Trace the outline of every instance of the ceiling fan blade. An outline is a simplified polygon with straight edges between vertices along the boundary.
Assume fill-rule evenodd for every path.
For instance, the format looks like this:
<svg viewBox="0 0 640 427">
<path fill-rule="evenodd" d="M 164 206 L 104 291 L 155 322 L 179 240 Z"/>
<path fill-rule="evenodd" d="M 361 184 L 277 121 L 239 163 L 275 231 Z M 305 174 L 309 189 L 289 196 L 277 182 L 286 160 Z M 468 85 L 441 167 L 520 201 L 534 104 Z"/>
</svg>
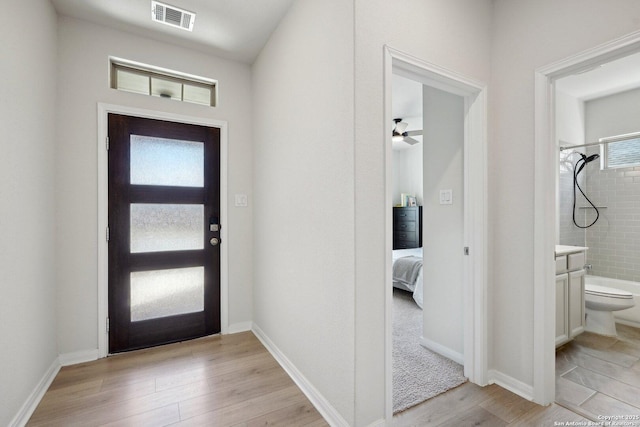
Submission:
<svg viewBox="0 0 640 427">
<path fill-rule="evenodd" d="M 403 138 L 404 142 L 410 145 L 413 145 L 419 143 L 419 141 L 411 137 L 408 136 Z"/>
<path fill-rule="evenodd" d="M 423 131 L 421 130 L 409 130 L 411 131 L 406 131 L 404 134 L 408 136 L 421 136 L 423 135 Z"/>
</svg>

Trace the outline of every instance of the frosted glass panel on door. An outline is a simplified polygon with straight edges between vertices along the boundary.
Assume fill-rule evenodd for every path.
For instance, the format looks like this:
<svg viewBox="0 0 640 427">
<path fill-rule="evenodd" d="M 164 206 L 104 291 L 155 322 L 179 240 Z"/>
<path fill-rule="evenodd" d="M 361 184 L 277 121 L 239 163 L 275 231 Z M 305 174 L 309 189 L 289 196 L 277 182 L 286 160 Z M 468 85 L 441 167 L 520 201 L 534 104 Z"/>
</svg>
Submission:
<svg viewBox="0 0 640 427">
<path fill-rule="evenodd" d="M 203 142 L 184 141 L 135 135 L 131 135 L 130 142 L 130 180 L 133 185 L 155 185 L 189 187 L 204 187 L 204 146 Z"/>
<path fill-rule="evenodd" d="M 204 205 L 170 204 L 130 204 L 130 247 L 131 253 L 168 251 L 191 250 L 200 250 L 204 248 Z"/>
<path fill-rule="evenodd" d="M 131 307 L 131 321 L 133 322 L 182 314 L 204 311 L 204 267 L 185 268 L 136 272 L 130 273 Z"/>
</svg>

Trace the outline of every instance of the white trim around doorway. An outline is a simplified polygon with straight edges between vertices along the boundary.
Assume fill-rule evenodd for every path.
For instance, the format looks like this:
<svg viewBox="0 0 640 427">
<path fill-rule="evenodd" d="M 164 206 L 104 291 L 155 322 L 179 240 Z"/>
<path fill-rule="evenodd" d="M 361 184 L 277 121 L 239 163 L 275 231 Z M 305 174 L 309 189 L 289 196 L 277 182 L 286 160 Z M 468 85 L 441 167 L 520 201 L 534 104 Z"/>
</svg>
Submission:
<svg viewBox="0 0 640 427">
<path fill-rule="evenodd" d="M 621 58 L 630 54 L 640 52 L 640 31 L 638 31 L 535 70 L 535 164 L 534 175 L 535 179 L 534 202 L 534 300 L 533 401 L 546 406 L 555 400 L 555 268 L 553 253 L 556 240 L 556 171 L 558 163 L 558 148 L 555 141 L 555 102 L 554 82 L 558 79 Z"/>
<path fill-rule="evenodd" d="M 221 224 L 228 224 L 228 192 L 227 188 L 228 182 L 228 123 L 224 121 L 199 117 L 186 116 L 170 113 L 103 103 L 97 103 L 98 132 L 98 159 L 98 216 L 97 220 L 98 264 L 98 359 L 108 356 L 108 337 L 107 328 L 108 306 L 108 250 L 106 238 L 106 231 L 108 223 L 108 159 L 106 147 L 108 132 L 108 114 L 112 113 L 147 118 L 219 128 L 220 132 L 220 194 Z M 228 304 L 228 254 L 227 245 L 221 245 L 221 308 L 221 334 L 227 334 L 229 327 Z M 229 227 L 221 227 L 221 241 L 228 241 L 227 231 Z"/>
<path fill-rule="evenodd" d="M 488 345 L 488 331 L 487 286 L 488 280 L 487 253 L 487 91 L 486 86 L 455 72 L 427 62 L 388 46 L 384 46 L 384 120 L 385 160 L 385 206 L 390 207 L 385 212 L 385 249 L 386 253 L 385 272 L 385 417 L 389 422 L 393 417 L 392 394 L 392 287 L 387 285 L 392 283 L 392 219 L 391 215 L 392 197 L 392 148 L 391 139 L 393 118 L 391 109 L 392 75 L 397 74 L 422 83 L 463 97 L 465 102 L 464 137 L 464 238 L 463 247 L 469 248 L 469 256 L 465 257 L 463 277 L 464 343 L 464 373 L 470 381 L 479 385 L 489 384 L 487 353 Z"/>
</svg>

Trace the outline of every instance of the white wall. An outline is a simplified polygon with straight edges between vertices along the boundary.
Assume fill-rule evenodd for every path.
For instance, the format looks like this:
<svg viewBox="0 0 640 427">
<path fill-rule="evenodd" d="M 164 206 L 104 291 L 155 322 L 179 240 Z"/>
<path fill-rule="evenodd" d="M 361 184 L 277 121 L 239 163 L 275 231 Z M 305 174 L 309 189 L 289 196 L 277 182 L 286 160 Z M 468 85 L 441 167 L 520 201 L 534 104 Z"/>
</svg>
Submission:
<svg viewBox="0 0 640 427">
<path fill-rule="evenodd" d="M 635 0 L 617 0 L 606 2 L 595 0 L 494 0 L 490 111 L 489 179 L 492 233 L 490 251 L 493 255 L 493 352 L 491 360 L 492 367 L 526 387 L 533 384 L 533 286 L 534 162 L 534 71 L 538 68 L 639 29 L 640 3 Z"/>
<path fill-rule="evenodd" d="M 356 425 L 366 425 L 384 417 L 385 397 L 385 320 L 382 314 L 385 310 L 385 293 L 390 292 L 390 284 L 385 282 L 385 263 L 390 255 L 385 253 L 385 222 L 390 211 L 385 201 L 385 147 L 390 141 L 384 131 L 383 48 L 385 44 L 424 60 L 455 71 L 475 80 L 488 82 L 490 75 L 491 0 L 405 0 L 400 8 L 394 0 L 355 0 L 356 9 L 355 26 L 355 82 L 356 116 L 355 120 L 356 226 L 356 407 Z M 390 25 L 399 21 L 403 25 Z"/>
<path fill-rule="evenodd" d="M 423 205 L 423 143 L 421 142 L 407 148 L 393 151 L 393 205 L 395 206 L 401 203 L 401 194 L 404 193 L 416 195 L 418 205 Z"/>
<path fill-rule="evenodd" d="M 593 142 L 597 141 L 601 138 L 607 137 L 640 131 L 640 124 L 638 120 L 640 116 L 640 89 L 635 89 L 585 102 L 585 115 L 587 142 Z"/>
<path fill-rule="evenodd" d="M 229 224 L 222 224 L 228 231 L 229 269 L 229 322 L 231 326 L 250 322 L 252 318 L 252 204 L 251 83 L 249 66 L 92 24 L 66 17 L 59 17 L 59 77 L 57 110 L 58 125 L 56 159 L 56 221 L 58 236 L 55 249 L 57 271 L 58 339 L 61 354 L 97 349 L 97 330 L 97 150 L 104 146 L 97 141 L 97 103 L 101 102 L 196 117 L 211 118 L 228 121 L 229 135 L 228 169 L 229 205 Z M 219 105 L 214 108 L 109 89 L 108 71 L 110 55 L 219 80 Z M 249 194 L 249 208 L 237 208 L 233 205 L 234 193 Z"/>
<path fill-rule="evenodd" d="M 2 276 L 0 287 L 0 387 L 0 425 L 9 425 L 40 381 L 47 375 L 57 359 L 55 293 L 54 241 L 56 237 L 54 215 L 54 162 L 56 63 L 56 14 L 49 2 L 28 0 L 17 2 L 5 2 L 2 9 L 11 17 L 0 28 L 0 74 L 2 81 L 0 88 L 0 128 L 2 132 L 2 152 L 0 158 L 0 269 Z"/>
<path fill-rule="evenodd" d="M 555 108 L 556 138 L 561 145 L 577 145 L 585 143 L 585 110 L 584 102 L 564 92 L 556 86 L 556 110 Z"/>
<path fill-rule="evenodd" d="M 272 36 L 253 66 L 254 110 L 254 191 L 255 195 L 254 222 L 254 323 L 347 422 L 354 424 L 354 244 L 353 63 L 353 8 L 351 3 L 338 0 L 303 0 L 295 3 Z"/>
<path fill-rule="evenodd" d="M 424 178 L 423 235 L 424 264 L 423 269 L 424 283 L 423 332 L 424 338 L 461 356 L 464 355 L 463 340 L 464 336 L 463 323 L 464 319 L 463 304 L 463 278 L 464 196 L 463 192 L 464 174 L 463 164 L 464 126 L 464 98 L 424 85 L 423 98 L 425 131 L 424 136 Z M 443 189 L 452 189 L 453 203 L 441 205 L 439 201 L 439 192 Z"/>
</svg>

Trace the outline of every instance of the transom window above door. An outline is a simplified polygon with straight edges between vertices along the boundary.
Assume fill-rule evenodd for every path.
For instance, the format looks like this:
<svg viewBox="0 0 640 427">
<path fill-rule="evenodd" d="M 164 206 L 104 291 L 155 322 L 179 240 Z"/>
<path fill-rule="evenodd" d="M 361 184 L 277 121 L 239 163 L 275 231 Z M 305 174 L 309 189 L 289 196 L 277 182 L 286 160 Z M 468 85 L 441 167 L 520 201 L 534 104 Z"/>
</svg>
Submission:
<svg viewBox="0 0 640 427">
<path fill-rule="evenodd" d="M 111 88 L 123 91 L 159 97 L 192 103 L 215 107 L 217 103 L 217 81 L 209 78 L 197 76 L 118 58 L 110 58 L 110 82 Z"/>
</svg>

